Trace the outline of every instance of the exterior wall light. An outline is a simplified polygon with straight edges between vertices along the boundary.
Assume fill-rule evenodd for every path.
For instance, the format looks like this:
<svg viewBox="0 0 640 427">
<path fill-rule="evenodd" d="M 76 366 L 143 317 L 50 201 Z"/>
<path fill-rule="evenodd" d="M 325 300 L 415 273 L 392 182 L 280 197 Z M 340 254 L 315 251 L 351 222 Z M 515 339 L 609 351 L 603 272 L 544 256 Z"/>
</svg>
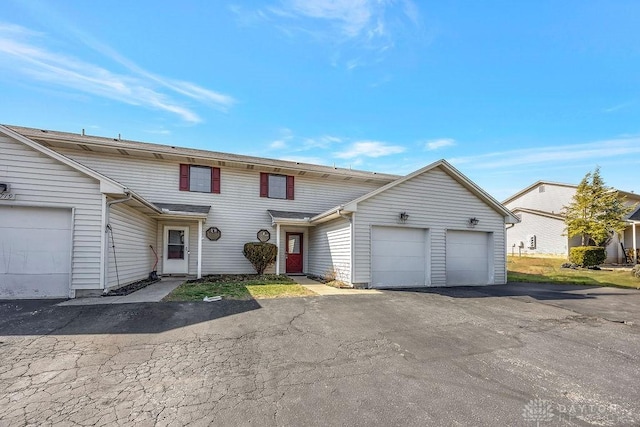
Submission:
<svg viewBox="0 0 640 427">
<path fill-rule="evenodd" d="M 474 227 L 479 223 L 479 219 L 475 217 L 471 217 L 470 219 L 469 217 L 469 225 L 470 227 Z"/>
<path fill-rule="evenodd" d="M 399 214 L 399 218 L 402 223 L 404 223 L 408 220 L 409 216 L 410 215 L 406 212 L 402 212 Z"/>
</svg>

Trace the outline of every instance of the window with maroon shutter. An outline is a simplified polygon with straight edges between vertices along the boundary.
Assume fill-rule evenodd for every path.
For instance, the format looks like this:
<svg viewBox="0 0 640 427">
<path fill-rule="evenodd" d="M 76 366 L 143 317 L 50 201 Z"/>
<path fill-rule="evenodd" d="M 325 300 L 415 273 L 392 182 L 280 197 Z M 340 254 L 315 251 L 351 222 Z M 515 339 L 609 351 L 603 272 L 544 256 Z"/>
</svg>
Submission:
<svg viewBox="0 0 640 427">
<path fill-rule="evenodd" d="M 268 189 L 269 189 L 268 183 L 269 175 L 270 174 L 264 173 L 260 173 L 260 197 L 269 197 Z"/>
<path fill-rule="evenodd" d="M 290 200 L 294 200 L 294 176 L 287 176 L 286 183 L 286 198 Z"/>
<path fill-rule="evenodd" d="M 180 164 L 180 190 L 184 191 L 212 193 L 220 193 L 221 176 L 220 169 L 206 166 L 184 164 Z"/>
<path fill-rule="evenodd" d="M 211 192 L 214 193 L 219 194 L 221 191 L 221 176 L 220 169 L 218 168 L 212 168 L 211 173 L 212 184 L 211 187 Z"/>
<path fill-rule="evenodd" d="M 279 199 L 294 199 L 294 177 L 292 176 L 280 175 L 276 174 L 260 173 L 260 197 L 265 197 Z"/>
<path fill-rule="evenodd" d="M 182 191 L 189 191 L 189 177 L 190 165 L 186 164 L 180 164 L 180 180 L 179 189 Z"/>
</svg>

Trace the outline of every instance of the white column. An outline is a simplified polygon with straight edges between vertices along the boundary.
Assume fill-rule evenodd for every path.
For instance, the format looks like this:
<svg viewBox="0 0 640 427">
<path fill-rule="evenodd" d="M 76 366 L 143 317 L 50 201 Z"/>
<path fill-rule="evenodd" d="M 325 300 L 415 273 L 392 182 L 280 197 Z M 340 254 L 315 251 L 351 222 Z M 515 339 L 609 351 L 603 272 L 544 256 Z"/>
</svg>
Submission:
<svg viewBox="0 0 640 427">
<path fill-rule="evenodd" d="M 197 269 L 197 277 L 199 280 L 202 276 L 202 250 L 203 228 L 203 222 L 200 218 L 198 221 L 198 246 Z"/>
<path fill-rule="evenodd" d="M 276 226 L 276 245 L 278 249 L 276 263 L 276 275 L 280 275 L 280 226 L 279 222 Z"/>
<path fill-rule="evenodd" d="M 637 264 L 638 261 L 637 256 L 637 250 L 636 231 L 636 222 L 633 222 L 632 225 L 633 229 L 632 227 L 633 233 L 632 232 L 633 244 L 633 254 L 634 264 Z"/>
</svg>

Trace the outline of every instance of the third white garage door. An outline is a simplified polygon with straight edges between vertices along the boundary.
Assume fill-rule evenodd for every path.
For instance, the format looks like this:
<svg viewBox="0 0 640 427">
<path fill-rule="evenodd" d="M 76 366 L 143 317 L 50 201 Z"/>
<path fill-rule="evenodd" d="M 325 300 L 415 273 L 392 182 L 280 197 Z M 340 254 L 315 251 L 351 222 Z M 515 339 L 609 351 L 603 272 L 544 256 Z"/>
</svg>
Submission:
<svg viewBox="0 0 640 427">
<path fill-rule="evenodd" d="M 371 247 L 371 286 L 377 288 L 406 287 L 427 286 L 428 270 L 427 249 L 426 244 L 428 231 L 423 229 L 375 226 L 372 228 Z"/>
<path fill-rule="evenodd" d="M 489 273 L 492 269 L 490 253 L 492 245 L 492 233 L 473 231 L 460 231 L 448 230 L 446 234 L 446 282 L 448 286 L 465 285 L 487 285 L 490 281 Z"/>
</svg>

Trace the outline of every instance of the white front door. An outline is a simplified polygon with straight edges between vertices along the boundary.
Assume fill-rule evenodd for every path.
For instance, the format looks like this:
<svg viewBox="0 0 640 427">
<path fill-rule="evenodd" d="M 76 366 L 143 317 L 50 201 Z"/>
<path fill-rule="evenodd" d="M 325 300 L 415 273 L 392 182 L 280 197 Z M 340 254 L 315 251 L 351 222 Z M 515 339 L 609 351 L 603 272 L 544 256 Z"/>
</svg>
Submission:
<svg viewBox="0 0 640 427">
<path fill-rule="evenodd" d="M 164 231 L 164 239 L 163 274 L 188 274 L 189 239 L 189 227 L 165 226 Z"/>
</svg>

